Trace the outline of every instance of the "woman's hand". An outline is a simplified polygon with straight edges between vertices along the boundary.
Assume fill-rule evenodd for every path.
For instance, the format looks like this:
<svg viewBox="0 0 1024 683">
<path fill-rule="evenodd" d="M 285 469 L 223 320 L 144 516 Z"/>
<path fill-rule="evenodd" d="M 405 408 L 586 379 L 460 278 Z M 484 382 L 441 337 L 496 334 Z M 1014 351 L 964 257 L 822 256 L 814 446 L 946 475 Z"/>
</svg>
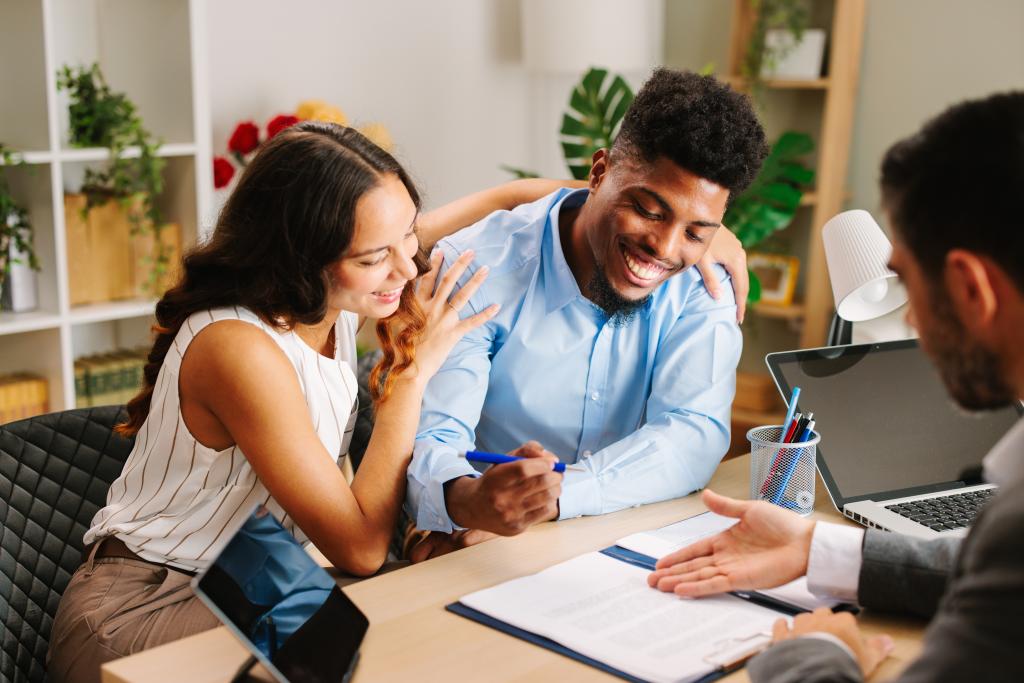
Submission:
<svg viewBox="0 0 1024 683">
<path fill-rule="evenodd" d="M 711 267 L 715 264 L 722 265 L 730 276 L 736 300 L 738 322 L 743 323 L 749 290 L 749 279 L 746 254 L 739 240 L 732 231 L 723 225 L 716 233 L 705 255 L 696 265 L 704 280 L 706 288 L 714 299 L 721 297 L 721 284 Z"/>
<path fill-rule="evenodd" d="M 459 314 L 486 278 L 489 268 L 485 266 L 481 267 L 460 290 L 452 294 L 454 287 L 473 259 L 473 250 L 467 250 L 455 261 L 444 275 L 438 278 L 443 258 L 442 252 L 438 249 L 431 256 L 431 270 L 418 281 L 416 296 L 426 318 L 426 324 L 416 348 L 415 365 L 410 369 L 423 384 L 438 371 L 454 346 L 465 334 L 489 321 L 500 310 L 498 305 L 492 305 L 479 313 L 461 320 Z"/>
<path fill-rule="evenodd" d="M 818 608 L 812 612 L 796 615 L 791 627 L 785 619 L 780 619 L 773 625 L 773 643 L 775 643 L 816 633 L 827 633 L 838 638 L 848 646 L 853 653 L 865 677 L 869 677 L 883 660 L 892 652 L 894 644 L 890 636 L 884 634 L 865 639 L 860 632 L 854 616 L 848 612 L 834 613 L 827 608 Z"/>
<path fill-rule="evenodd" d="M 656 565 L 656 571 L 648 576 L 648 584 L 666 592 L 672 591 L 681 596 L 695 597 L 732 591 L 775 587 L 795 580 L 806 573 L 814 523 L 792 512 L 762 501 L 741 501 L 721 496 L 706 489 L 701 497 L 709 509 L 718 514 L 739 519 L 738 523 L 726 530 L 661 558 Z"/>
</svg>

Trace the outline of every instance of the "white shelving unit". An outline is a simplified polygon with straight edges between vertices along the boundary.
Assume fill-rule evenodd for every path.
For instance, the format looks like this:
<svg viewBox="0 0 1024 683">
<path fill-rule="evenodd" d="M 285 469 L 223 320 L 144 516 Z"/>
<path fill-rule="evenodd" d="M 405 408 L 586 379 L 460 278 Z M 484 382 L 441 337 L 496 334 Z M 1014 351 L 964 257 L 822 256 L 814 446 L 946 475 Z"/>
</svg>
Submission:
<svg viewBox="0 0 1024 683">
<path fill-rule="evenodd" d="M 21 153 L 26 164 L 5 169 L 17 200 L 28 209 L 35 232 L 35 246 L 43 270 L 39 274 L 39 309 L 23 313 L 0 312 L 0 374 L 31 372 L 48 378 L 51 411 L 71 408 L 75 405 L 73 363 L 78 356 L 148 343 L 153 319 L 153 300 L 132 300 L 71 307 L 68 288 L 64 193 L 79 191 L 83 170 L 108 160 L 107 149 L 73 149 L 68 141 L 67 95 L 56 90 L 56 74 L 61 67 L 99 63 L 112 89 L 126 93 L 137 106 L 146 128 L 164 141 L 159 155 L 166 158 L 165 190 L 158 202 L 167 220 L 181 224 L 185 249 L 209 233 L 213 206 L 209 99 L 206 69 L 205 0 L 5 0 L 0 3 L 0 141 Z"/>
</svg>

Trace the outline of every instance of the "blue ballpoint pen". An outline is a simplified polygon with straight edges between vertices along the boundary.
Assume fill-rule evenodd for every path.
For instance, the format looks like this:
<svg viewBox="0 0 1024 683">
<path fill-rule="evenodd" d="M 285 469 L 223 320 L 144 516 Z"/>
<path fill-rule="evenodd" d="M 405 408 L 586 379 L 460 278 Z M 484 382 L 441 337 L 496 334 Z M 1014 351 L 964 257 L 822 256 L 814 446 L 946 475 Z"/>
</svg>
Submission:
<svg viewBox="0 0 1024 683">
<path fill-rule="evenodd" d="M 793 387 L 788 405 L 788 408 L 779 437 L 780 442 L 784 441 L 785 437 L 789 430 L 790 424 L 794 417 L 797 404 L 801 391 L 800 387 Z M 775 450 L 772 456 L 769 471 L 762 485 L 760 492 L 760 496 L 765 496 L 770 488 L 773 480 L 777 475 L 777 470 L 779 466 L 779 460 L 781 453 L 781 448 Z"/>
<path fill-rule="evenodd" d="M 473 462 L 477 462 L 489 464 L 502 464 L 522 460 L 526 458 L 504 454 L 491 453 L 480 451 L 467 451 L 459 456 Z M 568 466 L 565 463 L 560 462 L 553 464 L 553 471 L 559 473 L 563 473 L 567 470 L 578 471 L 585 471 L 584 468 Z"/>
</svg>

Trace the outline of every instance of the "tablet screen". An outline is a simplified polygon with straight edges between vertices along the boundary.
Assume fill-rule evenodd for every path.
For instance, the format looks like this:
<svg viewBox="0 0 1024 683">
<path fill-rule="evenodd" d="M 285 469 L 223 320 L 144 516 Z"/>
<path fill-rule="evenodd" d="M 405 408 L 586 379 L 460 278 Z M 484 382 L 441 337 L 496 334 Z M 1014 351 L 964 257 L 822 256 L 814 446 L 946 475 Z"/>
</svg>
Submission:
<svg viewBox="0 0 1024 683">
<path fill-rule="evenodd" d="M 302 681 L 338 683 L 350 676 L 356 660 L 359 646 L 368 627 L 368 620 L 286 529 L 264 507 L 258 507 L 248 517 L 210 566 L 192 582 L 196 593 L 254 655 L 279 681 L 295 683 Z"/>
</svg>

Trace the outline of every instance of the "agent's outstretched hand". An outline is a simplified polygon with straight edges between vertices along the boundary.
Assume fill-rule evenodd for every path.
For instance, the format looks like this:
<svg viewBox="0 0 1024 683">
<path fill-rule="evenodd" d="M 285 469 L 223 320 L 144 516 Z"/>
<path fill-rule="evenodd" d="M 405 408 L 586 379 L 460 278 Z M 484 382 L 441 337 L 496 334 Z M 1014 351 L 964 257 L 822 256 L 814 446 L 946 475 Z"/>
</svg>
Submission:
<svg viewBox="0 0 1024 683">
<path fill-rule="evenodd" d="M 722 496 L 706 489 L 701 497 L 709 510 L 718 514 L 739 519 L 738 523 L 728 529 L 661 558 L 648 579 L 650 586 L 686 597 L 696 597 L 738 590 L 751 590 L 779 586 L 803 576 L 806 572 L 814 526 L 814 522 L 789 511 L 763 501 L 742 501 Z"/>
</svg>

